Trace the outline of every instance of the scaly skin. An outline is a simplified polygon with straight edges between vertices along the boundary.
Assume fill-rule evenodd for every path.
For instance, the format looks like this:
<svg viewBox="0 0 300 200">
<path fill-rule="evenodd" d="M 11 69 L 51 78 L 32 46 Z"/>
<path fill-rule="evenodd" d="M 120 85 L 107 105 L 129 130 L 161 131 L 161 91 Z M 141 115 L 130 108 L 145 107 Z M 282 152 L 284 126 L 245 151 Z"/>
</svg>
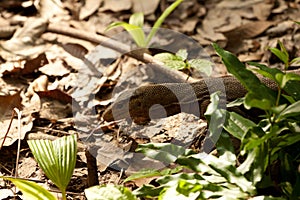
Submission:
<svg viewBox="0 0 300 200">
<path fill-rule="evenodd" d="M 182 112 L 191 113 L 202 117 L 210 101 L 210 94 L 220 90 L 221 102 L 229 102 L 246 95 L 247 91 L 235 77 L 231 76 L 225 76 L 220 78 L 213 78 L 205 79 L 192 83 L 176 83 L 152 84 L 128 90 L 121 94 L 113 104 L 107 108 L 102 117 L 107 121 L 111 121 L 125 118 L 130 119 L 137 123 L 143 123 L 155 118 L 161 118 Z M 277 90 L 278 88 L 277 84 L 273 81 L 262 76 L 258 76 L 261 82 L 265 83 L 270 88 L 273 90 Z M 295 70 L 294 73 L 300 74 L 300 70 Z"/>
</svg>

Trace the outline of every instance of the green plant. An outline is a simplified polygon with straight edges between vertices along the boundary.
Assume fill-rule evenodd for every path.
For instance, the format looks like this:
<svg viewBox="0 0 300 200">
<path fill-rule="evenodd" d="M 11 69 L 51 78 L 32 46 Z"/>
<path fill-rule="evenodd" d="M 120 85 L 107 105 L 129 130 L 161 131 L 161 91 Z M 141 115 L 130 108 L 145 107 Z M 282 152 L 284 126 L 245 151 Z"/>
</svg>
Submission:
<svg viewBox="0 0 300 200">
<path fill-rule="evenodd" d="M 110 30 L 113 28 L 119 27 L 123 27 L 132 37 L 137 45 L 137 46 L 142 47 L 144 48 L 148 46 L 151 40 L 154 36 L 158 30 L 159 28 L 166 18 L 183 0 L 177 0 L 169 6 L 156 21 L 150 32 L 146 37 L 143 29 L 144 23 L 144 17 L 143 13 L 135 13 L 130 17 L 129 22 L 130 23 L 122 22 L 115 22 L 109 25 L 105 31 Z"/>
<path fill-rule="evenodd" d="M 1 178 L 11 181 L 17 187 L 22 191 L 24 199 L 37 200 L 56 200 L 55 196 L 52 194 L 47 190 L 41 186 L 34 182 L 26 180 L 16 178 L 8 177 L 0 177 Z"/>
<path fill-rule="evenodd" d="M 49 179 L 60 189 L 62 193 L 63 199 L 66 199 L 66 189 L 69 182 L 73 173 L 75 167 L 77 150 L 77 139 L 76 135 L 71 135 L 69 136 L 65 136 L 54 141 L 46 140 L 29 140 L 28 144 L 36 160 L 41 168 Z"/>
<path fill-rule="evenodd" d="M 109 184 L 107 185 L 99 186 L 95 186 L 85 189 L 85 196 L 86 196 L 88 200 L 137 200 L 137 199 L 127 187 Z"/>
<path fill-rule="evenodd" d="M 180 49 L 175 55 L 171 53 L 166 52 L 162 53 L 159 53 L 154 56 L 154 58 L 162 62 L 167 66 L 173 69 L 180 70 L 185 70 L 185 69 L 189 70 L 192 68 L 205 73 L 209 76 L 211 75 L 212 71 L 212 67 L 213 63 L 208 60 L 202 59 L 195 59 L 187 60 L 188 58 L 188 54 L 186 49 Z"/>
<path fill-rule="evenodd" d="M 66 199 L 66 188 L 70 180 L 74 170 L 76 161 L 77 147 L 77 139 L 76 135 L 71 135 L 69 136 L 65 136 L 54 141 L 46 140 L 29 140 L 28 144 L 33 154 L 39 165 L 49 179 L 61 190 L 63 199 Z M 14 183 L 22 192 L 25 199 L 48 200 L 54 200 L 56 199 L 51 193 L 41 186 L 31 181 L 20 179 L 19 178 L 5 177 L 2 176 L 3 179 L 8 180 Z"/>
<path fill-rule="evenodd" d="M 213 46 L 219 55 L 220 55 L 228 70 L 231 73 L 247 88 L 248 92 L 244 99 L 244 104 L 246 108 L 259 108 L 265 112 L 265 117 L 257 124 L 234 113 L 225 111 L 227 117 L 224 126 L 224 128 L 227 132 L 241 141 L 240 155 L 247 158 L 239 167 L 246 177 L 252 181 L 258 189 L 262 190 L 269 188 L 277 189 L 278 193 L 290 199 L 295 199 L 299 197 L 300 193 L 298 189 L 300 185 L 300 175 L 298 171 L 298 167 L 300 163 L 300 151 L 297 147 L 300 143 L 300 132 L 299 128 L 300 114 L 300 88 L 298 87 L 300 79 L 299 75 L 292 73 L 286 73 L 277 69 L 273 69 L 261 64 L 253 63 L 249 63 L 257 68 L 256 72 L 273 80 L 278 84 L 278 91 L 274 92 L 261 83 L 254 74 L 250 71 L 234 56 L 230 53 L 221 49 L 216 45 Z M 280 43 L 282 53 L 287 57 L 285 49 Z M 275 53 L 276 56 L 281 56 Z M 284 62 L 287 69 L 285 61 Z"/>
<path fill-rule="evenodd" d="M 247 108 L 257 108 L 265 112 L 258 124 L 235 113 L 219 108 L 219 98 L 218 93 L 211 94 L 211 102 L 205 114 L 210 124 L 210 138 L 220 137 L 216 144 L 218 156 L 201 154 L 197 154 L 190 150 L 170 144 L 141 144 L 137 151 L 143 153 L 147 156 L 166 163 L 174 162 L 183 167 L 193 170 L 189 173 L 182 171 L 175 173 L 162 173 L 160 178 L 155 179 L 158 186 L 145 185 L 132 192 L 137 196 L 149 198 L 168 199 L 272 199 L 300 199 L 300 173 L 297 169 L 300 165 L 300 90 L 299 86 L 300 76 L 292 73 L 286 73 L 276 69 L 271 69 L 264 65 L 256 63 L 249 63 L 257 67 L 255 71 L 275 81 L 278 85 L 278 91 L 274 91 L 259 81 L 256 75 L 251 71 L 232 54 L 213 44 L 214 48 L 221 58 L 227 69 L 231 73 L 241 82 L 248 91 L 247 95 L 239 101 Z M 158 176 L 161 172 L 149 169 L 148 174 L 144 172 L 128 178 L 130 180 L 137 178 Z M 232 137 L 240 141 L 240 147 L 238 151 L 232 146 Z M 220 136 L 214 135 L 220 131 L 222 132 Z M 237 102 L 228 105 L 228 106 L 237 105 Z"/>
<path fill-rule="evenodd" d="M 291 60 L 290 61 L 289 55 L 286 49 L 280 40 L 279 42 L 278 40 L 278 43 L 280 47 L 280 49 L 276 48 L 269 48 L 271 52 L 275 55 L 284 63 L 285 67 L 286 70 L 290 65 L 300 63 L 300 57 L 295 58 Z"/>
</svg>

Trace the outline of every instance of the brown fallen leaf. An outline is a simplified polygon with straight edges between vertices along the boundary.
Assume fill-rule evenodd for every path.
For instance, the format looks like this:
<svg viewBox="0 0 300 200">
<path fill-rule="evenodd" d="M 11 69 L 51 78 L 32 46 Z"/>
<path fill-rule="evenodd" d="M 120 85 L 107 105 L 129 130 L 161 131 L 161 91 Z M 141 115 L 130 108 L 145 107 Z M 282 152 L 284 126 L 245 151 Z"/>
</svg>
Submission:
<svg viewBox="0 0 300 200">
<path fill-rule="evenodd" d="M 66 93 L 58 89 L 53 89 L 55 90 L 41 91 L 37 92 L 37 93 L 41 98 L 44 97 L 60 101 L 61 103 L 68 104 L 68 103 L 72 104 L 72 97 Z"/>
<path fill-rule="evenodd" d="M 72 97 L 66 93 L 58 89 L 54 89 L 54 90 L 43 91 L 37 92 L 37 93 L 41 100 L 41 108 L 39 114 L 41 118 L 43 118 L 55 121 L 69 116 L 72 115 L 72 109 L 77 109 L 79 108 L 78 104 L 75 103 L 77 102 L 72 102 Z"/>
<path fill-rule="evenodd" d="M 99 9 L 101 11 L 105 11 L 110 10 L 114 12 L 118 12 L 126 10 L 128 10 L 132 7 L 132 3 L 131 0 L 121 0 L 123 1 L 117 0 L 104 0 L 104 6 Z"/>
<path fill-rule="evenodd" d="M 22 109 L 22 105 L 21 103 L 22 99 L 20 95 L 21 91 L 18 91 L 18 92 L 12 95 L 0 96 L 0 119 L 5 116 L 11 116 L 11 114 L 14 108 Z M 4 130 L 5 129 L 0 129 L 0 130 Z"/>
<path fill-rule="evenodd" d="M 43 53 L 42 53 L 38 55 L 38 56 L 20 63 L 19 61 L 15 62 L 9 62 L 15 67 L 10 67 L 12 66 L 6 63 L 8 67 L 6 68 L 8 69 L 3 69 L 0 71 L 3 71 L 3 75 L 8 76 L 10 75 L 17 76 L 25 75 L 30 74 L 34 72 L 42 66 L 48 63 L 48 61 L 45 54 Z M 16 65 L 13 64 L 16 63 Z M 26 64 L 23 64 L 24 63 Z"/>
<path fill-rule="evenodd" d="M 271 26 L 275 23 L 274 22 L 266 21 L 253 21 L 255 22 L 250 22 L 242 25 L 238 27 L 237 28 L 223 33 L 228 40 L 227 44 L 226 49 L 234 53 L 237 53 L 239 50 L 242 44 L 242 42 L 244 39 L 248 39 L 253 38 L 259 35 L 269 28 Z"/>
<path fill-rule="evenodd" d="M 271 9 L 272 9 L 274 5 L 272 4 L 275 4 L 271 1 L 268 2 L 264 1 L 264 2 L 259 3 L 253 6 L 252 7 L 254 15 L 258 18 L 257 19 L 262 20 L 264 20 L 262 21 L 267 20 L 267 19 L 271 13 Z"/>
<path fill-rule="evenodd" d="M 92 14 L 98 10 L 103 0 L 86 0 L 84 6 L 83 6 L 80 8 L 79 19 L 82 20 L 87 18 L 92 15 Z"/>
<path fill-rule="evenodd" d="M 43 75 L 39 77 L 32 82 L 30 84 L 27 90 L 26 95 L 26 96 L 30 97 L 34 95 L 35 92 L 44 91 L 46 91 L 48 87 L 48 77 L 45 75 Z"/>
<path fill-rule="evenodd" d="M 138 12 L 143 12 L 145 16 L 146 15 L 149 15 L 154 13 L 158 6 L 160 2 L 160 0 L 150 0 L 152 1 L 146 0 L 140 0 L 138 1 L 132 0 L 133 8 L 132 7 L 133 13 Z"/>
<path fill-rule="evenodd" d="M 9 146 L 13 144 L 19 138 L 18 129 L 18 125 L 19 123 L 17 119 L 13 119 L 12 123 L 7 136 L 6 138 L 4 137 L 9 126 L 11 119 L 1 119 L 0 122 L 0 144 L 2 144 L 4 139 L 5 139 L 3 146 Z M 21 140 L 24 139 L 25 136 L 27 132 L 28 132 L 32 129 L 33 125 L 32 118 L 31 116 L 26 116 L 21 119 Z"/>
<path fill-rule="evenodd" d="M 273 23 L 275 22 L 265 21 L 253 21 L 255 22 L 250 22 L 242 25 L 238 27 L 237 28 L 223 33 L 228 39 L 229 40 L 234 40 L 235 38 L 248 39 L 253 38 L 264 32 L 266 29 L 275 24 Z"/>
<path fill-rule="evenodd" d="M 0 43 L 0 49 L 3 51 L 0 51 L 0 56 L 6 60 L 13 61 L 21 60 L 22 59 L 35 57 L 40 54 L 46 49 L 46 45 L 42 43 L 41 36 L 46 30 L 48 25 L 48 20 L 41 18 L 29 18 L 25 23 L 22 28 L 16 30 L 16 31 L 11 39 Z"/>
</svg>

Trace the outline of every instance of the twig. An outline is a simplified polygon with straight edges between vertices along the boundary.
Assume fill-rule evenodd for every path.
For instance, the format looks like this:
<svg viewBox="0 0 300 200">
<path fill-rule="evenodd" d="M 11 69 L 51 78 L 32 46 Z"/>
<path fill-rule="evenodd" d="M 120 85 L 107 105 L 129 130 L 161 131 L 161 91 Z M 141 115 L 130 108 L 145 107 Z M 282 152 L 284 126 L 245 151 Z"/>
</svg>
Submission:
<svg viewBox="0 0 300 200">
<path fill-rule="evenodd" d="M 2 143 L 0 147 L 0 151 L 1 150 L 4 144 L 8 134 L 11 127 L 14 116 L 14 112 L 15 113 L 13 110 L 12 113 L 9 125 L 5 134 L 3 138 Z"/>
<path fill-rule="evenodd" d="M 114 50 L 122 54 L 132 57 L 145 63 L 151 63 L 155 64 L 150 66 L 154 68 L 155 68 L 162 72 L 164 72 L 171 75 L 176 79 L 179 81 L 186 82 L 187 76 L 185 73 L 178 71 L 170 69 L 167 67 L 165 67 L 163 63 L 155 59 L 154 58 L 154 57 L 149 54 L 145 53 L 141 50 L 142 51 L 134 51 L 127 45 L 112 39 L 99 34 L 91 33 L 73 28 L 69 27 L 62 27 L 61 25 L 57 24 L 49 24 L 46 31 L 50 32 L 64 35 L 88 41 Z M 193 82 L 196 80 L 191 77 L 190 77 L 188 81 L 189 82 Z"/>
<path fill-rule="evenodd" d="M 18 169 L 19 157 L 20 153 L 21 139 L 21 116 L 22 112 L 16 108 L 14 108 L 14 111 L 17 113 L 18 117 L 18 145 L 17 154 L 16 163 L 15 176 L 17 179 L 18 175 Z"/>
<path fill-rule="evenodd" d="M 96 44 L 101 45 L 114 50 L 124 55 L 132 57 L 145 63 L 153 63 L 153 65 L 149 66 L 155 68 L 164 73 L 169 74 L 179 81 L 186 82 L 187 75 L 182 72 L 170 69 L 161 62 L 155 59 L 151 55 L 146 53 L 141 50 L 134 51 L 127 45 L 117 41 L 105 36 L 76 29 L 71 27 L 65 27 L 59 24 L 53 24 L 49 23 L 46 29 L 47 33 L 48 32 L 60 34 L 71 37 L 88 41 Z M 7 27 L 4 29 L 0 29 L 0 39 L 2 31 L 5 35 L 9 34 L 6 32 L 9 32 L 11 36 L 18 27 Z M 188 80 L 188 82 L 192 82 L 197 81 L 191 77 Z"/>
</svg>

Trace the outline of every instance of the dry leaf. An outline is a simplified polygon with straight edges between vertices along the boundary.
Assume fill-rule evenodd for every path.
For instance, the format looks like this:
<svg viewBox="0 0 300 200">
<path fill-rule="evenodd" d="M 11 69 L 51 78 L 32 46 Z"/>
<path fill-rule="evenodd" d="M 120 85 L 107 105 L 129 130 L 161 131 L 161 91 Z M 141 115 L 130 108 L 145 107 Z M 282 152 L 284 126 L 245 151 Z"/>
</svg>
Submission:
<svg viewBox="0 0 300 200">
<path fill-rule="evenodd" d="M 263 21 L 267 20 L 268 18 L 271 13 L 271 11 L 274 5 L 269 3 L 263 2 L 258 4 L 254 6 L 253 7 L 253 12 L 255 16 L 256 16 L 258 20 Z"/>
<path fill-rule="evenodd" d="M 43 118 L 51 120 L 57 120 L 68 117 L 72 114 L 72 98 L 67 94 L 61 91 L 61 90 L 56 89 L 54 90 L 53 90 L 37 92 L 41 100 L 41 102 L 40 117 Z"/>
<path fill-rule="evenodd" d="M 9 146 L 13 144 L 18 138 L 18 124 L 19 124 L 17 119 L 13 119 L 10 129 L 10 130 L 5 140 L 4 146 Z M 19 139 L 24 139 L 25 136 L 27 132 L 31 130 L 33 125 L 31 116 L 26 116 L 21 119 L 21 138 Z M 0 136 L 0 144 L 3 142 L 4 136 L 9 125 L 10 121 L 10 119 L 1 119 L 0 122 L 0 131 L 1 129 Z"/>
<path fill-rule="evenodd" d="M 21 63 L 21 66 L 14 66 L 14 62 L 11 62 L 11 65 L 7 63 L 4 63 L 8 66 L 6 70 L 3 71 L 3 75 L 13 75 L 17 76 L 29 74 L 33 73 L 39 68 L 44 65 L 48 63 L 48 61 L 45 54 L 43 52 L 41 55 L 40 53 L 37 57 L 30 59 L 29 59 Z M 20 62 L 15 62 L 15 64 L 20 65 Z"/>
<path fill-rule="evenodd" d="M 264 21 L 257 21 L 253 22 L 250 22 L 239 27 L 233 30 L 226 32 L 224 32 L 224 34 L 228 40 L 227 44 L 226 49 L 234 53 L 238 53 L 242 48 L 243 42 L 242 44 L 243 39 L 248 39 L 253 38 L 259 35 L 264 32 L 267 28 L 274 24 L 274 22 Z"/>
<path fill-rule="evenodd" d="M 104 0 L 85 0 L 85 3 L 83 7 L 81 7 L 79 15 L 79 19 L 82 20 L 90 16 L 99 9 L 100 6 L 103 1 Z"/>
<path fill-rule="evenodd" d="M 88 50 L 82 45 L 74 43 L 67 43 L 65 44 L 61 44 L 62 48 L 67 52 L 73 56 L 82 60 L 86 57 L 85 56 L 88 52 Z"/>
<path fill-rule="evenodd" d="M 32 82 L 30 84 L 27 90 L 26 95 L 27 96 L 31 97 L 35 92 L 44 91 L 46 91 L 48 87 L 48 77 L 45 75 L 43 75 L 39 77 Z"/>
<path fill-rule="evenodd" d="M 158 4 L 159 6 L 160 0 L 137 0 L 139 1 L 135 0 L 132 0 L 133 8 L 132 7 L 133 13 L 139 12 L 143 12 L 145 16 L 146 15 L 153 14 L 157 8 Z"/>
<path fill-rule="evenodd" d="M 67 15 L 68 13 L 67 11 L 63 9 L 63 6 L 60 0 L 40 0 L 39 3 L 40 9 L 39 7 L 39 12 L 43 18 L 48 19 L 50 19 L 54 17 L 55 16 L 63 15 Z"/>
<path fill-rule="evenodd" d="M 22 99 L 20 95 L 21 91 L 18 92 L 12 95 L 0 96 L 0 119 L 5 116 L 11 116 L 11 114 L 14 108 L 22 109 L 22 105 L 21 103 Z M 1 130 L 6 130 L 4 129 L 0 129 Z"/>
<path fill-rule="evenodd" d="M 36 93 L 42 98 L 49 98 L 55 100 L 57 100 L 64 104 L 72 104 L 72 97 L 66 93 L 61 91 L 62 90 L 57 89 L 53 89 L 55 90 L 41 91 Z"/>
<path fill-rule="evenodd" d="M 6 60 L 14 61 L 30 57 L 34 57 L 44 51 L 46 47 L 45 45 L 41 44 L 41 36 L 45 31 L 47 27 L 47 20 L 46 20 L 42 18 L 29 18 L 25 23 L 23 27 L 17 30 L 11 39 L 7 41 L 0 43 L 0 49 L 2 49 L 2 51 L 0 51 L 0 56 L 1 56 Z"/>
<path fill-rule="evenodd" d="M 131 0 L 104 0 L 104 6 L 100 8 L 100 11 L 105 11 L 110 10 L 114 12 L 118 12 L 126 10 L 128 10 L 132 7 L 132 3 Z"/>
<path fill-rule="evenodd" d="M 57 59 L 53 61 L 48 64 L 45 65 L 38 70 L 45 74 L 51 76 L 62 76 L 66 75 L 70 73 L 70 71 L 65 65 L 64 61 L 58 58 Z"/>
</svg>

